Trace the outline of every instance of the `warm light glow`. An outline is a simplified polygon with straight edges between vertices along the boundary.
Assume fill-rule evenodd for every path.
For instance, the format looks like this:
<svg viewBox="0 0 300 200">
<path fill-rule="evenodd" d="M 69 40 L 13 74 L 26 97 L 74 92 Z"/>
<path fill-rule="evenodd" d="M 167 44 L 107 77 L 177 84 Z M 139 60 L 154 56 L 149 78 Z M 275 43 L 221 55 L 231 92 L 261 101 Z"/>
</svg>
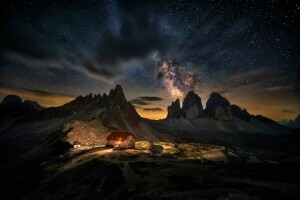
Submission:
<svg viewBox="0 0 300 200">
<path fill-rule="evenodd" d="M 233 104 L 239 105 L 242 108 L 246 108 L 249 113 L 255 115 L 261 115 L 269 118 L 273 120 L 278 121 L 284 119 L 295 119 L 296 117 L 299 113 L 299 104 L 296 102 L 300 100 L 298 99 L 293 98 L 273 97 L 259 97 L 252 99 L 247 98 L 230 96 L 231 97 L 225 97 Z M 284 112 L 285 110 L 289 110 L 291 112 Z"/>
<path fill-rule="evenodd" d="M 146 111 L 142 108 L 135 108 L 137 112 L 141 117 L 155 120 L 163 119 L 167 117 L 167 113 L 166 109 L 162 108 L 162 111 Z"/>
<path fill-rule="evenodd" d="M 29 100 L 38 102 L 41 106 L 46 107 L 53 107 L 60 106 L 71 101 L 75 99 L 75 96 L 71 96 L 62 94 L 54 93 L 41 94 L 37 92 L 25 90 L 24 89 L 5 87 L 0 87 L 0 100 L 2 101 L 3 98 L 8 95 L 13 94 L 20 96 L 22 99 L 23 100 Z"/>
</svg>

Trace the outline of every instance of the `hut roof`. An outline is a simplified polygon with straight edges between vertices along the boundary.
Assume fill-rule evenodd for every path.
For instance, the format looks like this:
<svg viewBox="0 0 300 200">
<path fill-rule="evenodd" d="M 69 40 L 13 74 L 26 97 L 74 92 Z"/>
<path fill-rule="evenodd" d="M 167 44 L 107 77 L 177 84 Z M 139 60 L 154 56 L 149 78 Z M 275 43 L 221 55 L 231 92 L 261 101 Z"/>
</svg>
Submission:
<svg viewBox="0 0 300 200">
<path fill-rule="evenodd" d="M 82 144 L 78 141 L 75 141 L 74 140 L 73 145 L 80 145 Z"/>
<path fill-rule="evenodd" d="M 127 137 L 131 135 L 131 136 L 135 137 L 132 133 L 128 132 L 118 131 L 114 131 L 105 139 L 110 140 L 116 140 L 123 141 L 127 139 Z"/>
</svg>

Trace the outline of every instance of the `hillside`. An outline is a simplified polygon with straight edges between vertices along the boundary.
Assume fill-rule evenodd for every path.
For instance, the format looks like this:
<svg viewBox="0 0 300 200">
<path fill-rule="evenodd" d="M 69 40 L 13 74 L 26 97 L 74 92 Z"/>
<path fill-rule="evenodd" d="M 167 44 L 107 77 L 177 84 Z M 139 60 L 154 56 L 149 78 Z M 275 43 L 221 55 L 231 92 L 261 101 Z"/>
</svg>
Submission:
<svg viewBox="0 0 300 200">
<path fill-rule="evenodd" d="M 209 110 L 204 110 L 200 98 L 192 91 L 184 102 L 183 113 L 180 107 L 179 101 L 175 101 L 168 109 L 169 113 L 166 119 L 156 121 L 142 118 L 137 114 L 133 106 L 127 100 L 121 86 L 117 85 L 109 94 L 80 96 L 63 106 L 50 108 L 42 108 L 36 103 L 30 102 L 30 112 L 18 112 L 17 108 L 21 108 L 29 103 L 23 103 L 19 97 L 11 96 L 0 104 L 0 108 L 9 113 L 9 107 L 14 113 L 1 115 L 0 121 L 0 155 L 1 159 L 0 176 L 4 181 L 0 186 L 6 191 L 0 195 L 7 199 L 45 199 L 49 198 L 56 199 L 117 199 L 121 197 L 134 199 L 163 197 L 167 199 L 182 198 L 187 196 L 191 198 L 223 198 L 232 199 L 232 197 L 254 199 L 267 198 L 274 199 L 277 195 L 281 198 L 296 198 L 300 196 L 292 192 L 298 188 L 299 175 L 295 170 L 300 162 L 299 137 L 294 129 L 290 129 L 278 124 L 271 120 L 261 116 L 254 116 L 236 106 L 232 105 L 219 95 L 215 93 L 210 103 Z M 114 130 L 124 130 L 132 132 L 136 137 L 138 141 L 135 149 L 119 151 L 104 147 L 108 134 Z M 164 147 L 164 158 L 153 158 L 148 156 L 149 140 Z M 72 145 L 75 140 L 81 142 L 84 148 L 80 149 L 73 149 Z M 267 188 L 266 196 L 260 195 Z M 192 183 L 193 187 L 185 187 Z"/>
</svg>

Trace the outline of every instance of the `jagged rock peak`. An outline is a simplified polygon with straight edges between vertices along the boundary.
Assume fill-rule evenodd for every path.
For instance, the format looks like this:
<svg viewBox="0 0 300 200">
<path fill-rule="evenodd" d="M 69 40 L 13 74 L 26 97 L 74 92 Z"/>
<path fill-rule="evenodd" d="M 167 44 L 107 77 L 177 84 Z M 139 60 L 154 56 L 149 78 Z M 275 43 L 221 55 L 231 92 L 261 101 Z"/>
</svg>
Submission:
<svg viewBox="0 0 300 200">
<path fill-rule="evenodd" d="M 239 106 L 235 105 L 231 105 L 231 109 L 232 115 L 238 118 L 247 122 L 250 122 L 252 117 L 247 111 L 248 110 L 244 109 L 242 110 Z"/>
<path fill-rule="evenodd" d="M 167 117 L 170 118 L 181 118 L 181 112 L 180 103 L 179 99 L 177 99 L 173 102 L 172 102 L 170 106 L 168 106 L 168 113 Z"/>
<path fill-rule="evenodd" d="M 214 92 L 212 93 L 211 93 L 210 97 L 208 100 L 206 104 L 206 114 L 207 114 L 209 118 L 211 118 L 219 120 L 231 120 L 232 118 L 231 108 L 230 103 L 226 98 L 222 97 L 219 93 Z"/>
<path fill-rule="evenodd" d="M 230 105 L 230 102 L 225 98 L 218 93 L 217 92 L 213 92 L 213 94 L 212 92 L 208 101 L 209 105 L 210 103 L 213 104 L 217 104 L 223 107 L 226 107 Z"/>
<path fill-rule="evenodd" d="M 127 99 L 126 99 L 122 88 L 121 85 L 116 85 L 115 89 L 110 90 L 110 92 L 108 96 L 110 101 L 113 101 L 111 102 L 121 106 L 127 103 Z"/>
<path fill-rule="evenodd" d="M 183 101 L 182 112 L 182 116 L 185 118 L 192 118 L 203 117 L 204 115 L 203 108 L 202 104 L 201 99 L 194 91 L 190 91 L 186 96 Z"/>
<path fill-rule="evenodd" d="M 104 124 L 107 125 L 113 126 L 117 124 L 118 126 L 124 130 L 128 128 L 126 124 L 135 125 L 139 124 L 140 117 L 136 111 L 133 105 L 129 102 L 126 99 L 122 88 L 121 85 L 116 85 L 115 89 L 111 90 L 107 98 L 106 94 L 103 95 L 102 103 L 106 108 L 101 117 L 101 120 L 102 118 Z"/>
</svg>

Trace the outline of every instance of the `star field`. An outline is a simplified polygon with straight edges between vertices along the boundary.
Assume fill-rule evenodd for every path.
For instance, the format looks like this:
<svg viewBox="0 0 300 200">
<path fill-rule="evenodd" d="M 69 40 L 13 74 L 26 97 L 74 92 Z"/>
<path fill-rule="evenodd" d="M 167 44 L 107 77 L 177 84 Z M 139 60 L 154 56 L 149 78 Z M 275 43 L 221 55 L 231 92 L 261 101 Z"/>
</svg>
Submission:
<svg viewBox="0 0 300 200">
<path fill-rule="evenodd" d="M 78 1 L 68 4 L 60 1 L 42 2 L 22 1 L 4 1 L 0 3 L 1 14 L 0 53 L 0 97 L 2 98 L 9 93 L 18 93 L 25 99 L 37 100 L 45 106 L 58 106 L 79 95 L 108 92 L 116 84 L 121 84 L 124 88 L 127 99 L 146 104 L 135 104 L 137 110 L 142 116 L 154 119 L 164 118 L 166 114 L 166 107 L 178 97 L 181 101 L 189 90 L 194 90 L 202 99 L 204 106 L 211 92 L 219 92 L 233 103 L 247 109 L 250 113 L 263 115 L 276 120 L 291 119 L 299 114 L 299 21 L 300 4 L 292 1 L 153 1 L 114 1 Z M 43 91 L 56 97 L 60 96 L 61 101 L 45 101 L 33 91 Z M 161 98 L 156 101 L 143 101 L 139 98 L 147 96 Z"/>
</svg>

